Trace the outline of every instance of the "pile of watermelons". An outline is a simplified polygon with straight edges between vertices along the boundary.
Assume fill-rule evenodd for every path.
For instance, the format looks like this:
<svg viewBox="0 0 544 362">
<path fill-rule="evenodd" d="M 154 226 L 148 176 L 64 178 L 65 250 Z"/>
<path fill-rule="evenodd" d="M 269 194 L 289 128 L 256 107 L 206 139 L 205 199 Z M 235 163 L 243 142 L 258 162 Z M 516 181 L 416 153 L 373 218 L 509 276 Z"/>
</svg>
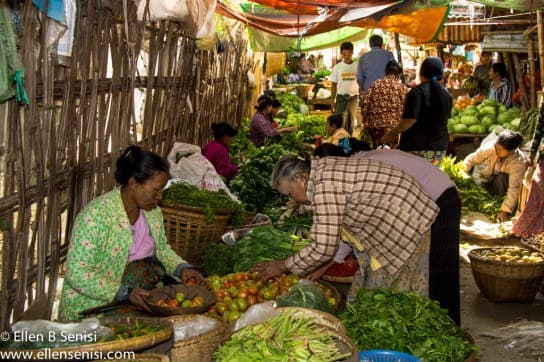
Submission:
<svg viewBox="0 0 544 362">
<path fill-rule="evenodd" d="M 493 99 L 486 99 L 481 104 L 469 106 L 465 109 L 461 110 L 456 107 L 452 108 L 452 114 L 447 123 L 449 134 L 486 134 L 491 132 L 499 125 L 506 129 L 517 130 L 520 124 L 520 113 L 519 109 L 515 107 L 508 109 L 502 104 L 497 104 Z"/>
</svg>

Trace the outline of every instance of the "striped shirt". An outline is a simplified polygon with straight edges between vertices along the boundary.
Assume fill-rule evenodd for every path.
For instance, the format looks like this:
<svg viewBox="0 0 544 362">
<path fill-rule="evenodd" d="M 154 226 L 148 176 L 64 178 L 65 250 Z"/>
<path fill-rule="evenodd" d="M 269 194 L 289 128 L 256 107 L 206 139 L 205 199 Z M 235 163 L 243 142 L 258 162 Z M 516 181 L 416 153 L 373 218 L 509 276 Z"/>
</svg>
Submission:
<svg viewBox="0 0 544 362">
<path fill-rule="evenodd" d="M 327 157 L 313 160 L 308 183 L 307 196 L 312 205 L 313 217 L 313 225 L 310 233 L 311 243 L 286 260 L 286 267 L 295 274 L 304 274 L 319 267 L 333 258 L 338 247 L 342 227 L 359 240 L 368 251 L 391 275 L 395 275 L 411 257 L 422 235 L 429 230 L 438 213 L 439 209 L 432 199 L 428 196 L 416 180 L 401 170 L 381 162 L 367 159 Z"/>
</svg>

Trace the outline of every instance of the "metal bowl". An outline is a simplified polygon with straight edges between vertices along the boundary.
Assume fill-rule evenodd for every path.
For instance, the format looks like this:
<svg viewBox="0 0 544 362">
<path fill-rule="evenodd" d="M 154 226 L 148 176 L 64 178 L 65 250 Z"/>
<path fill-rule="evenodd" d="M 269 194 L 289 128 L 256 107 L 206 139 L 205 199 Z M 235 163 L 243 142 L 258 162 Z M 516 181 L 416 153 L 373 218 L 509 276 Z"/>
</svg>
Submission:
<svg viewBox="0 0 544 362">
<path fill-rule="evenodd" d="M 253 228 L 240 228 L 242 229 L 237 229 L 226 233 L 222 235 L 221 239 L 225 244 L 230 245 L 234 245 L 240 240 L 244 237 L 250 234 L 253 230 Z"/>
</svg>

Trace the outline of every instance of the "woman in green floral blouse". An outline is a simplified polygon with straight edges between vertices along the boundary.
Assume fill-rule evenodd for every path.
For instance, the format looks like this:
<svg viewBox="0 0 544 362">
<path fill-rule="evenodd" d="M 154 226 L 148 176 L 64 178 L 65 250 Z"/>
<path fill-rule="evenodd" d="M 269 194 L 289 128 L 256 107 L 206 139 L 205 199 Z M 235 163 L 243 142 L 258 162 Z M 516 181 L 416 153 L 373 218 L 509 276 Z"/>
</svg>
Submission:
<svg viewBox="0 0 544 362">
<path fill-rule="evenodd" d="M 59 320 L 73 320 L 79 318 L 78 312 L 115 301 L 127 301 L 139 309 L 149 310 L 143 298 L 169 274 L 178 277 L 184 282 L 194 277 L 201 284 L 205 284 L 205 279 L 171 249 L 166 240 L 161 209 L 157 206 L 162 197 L 162 191 L 170 176 L 168 164 L 158 155 L 135 146 L 129 146 L 117 161 L 115 175 L 119 187 L 91 201 L 76 219 L 67 257 L 67 267 L 59 309 Z"/>
</svg>

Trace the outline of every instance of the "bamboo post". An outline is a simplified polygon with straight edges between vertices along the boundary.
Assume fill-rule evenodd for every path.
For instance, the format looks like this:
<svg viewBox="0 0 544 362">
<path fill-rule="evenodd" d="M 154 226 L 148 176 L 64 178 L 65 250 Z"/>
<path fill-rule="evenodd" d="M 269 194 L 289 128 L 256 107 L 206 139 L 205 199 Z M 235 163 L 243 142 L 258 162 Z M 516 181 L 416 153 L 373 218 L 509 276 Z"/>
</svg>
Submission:
<svg viewBox="0 0 544 362">
<path fill-rule="evenodd" d="M 402 52 L 401 48 L 400 39 L 399 33 L 395 33 L 395 44 L 397 55 L 398 62 L 402 70 L 403 68 L 402 56 Z M 401 74 L 401 79 L 404 84 L 405 82 L 405 80 L 404 71 L 402 75 Z"/>
<path fill-rule="evenodd" d="M 539 64 L 540 71 L 541 89 L 538 90 L 542 90 L 542 82 L 544 82 L 544 27 L 542 17 L 542 12 L 541 10 L 537 10 L 537 18 L 538 38 L 538 42 Z"/>
<path fill-rule="evenodd" d="M 530 76 L 530 104 L 532 110 L 536 107 L 536 100 L 535 77 L 536 70 L 535 63 L 535 57 L 533 37 L 531 33 L 525 38 L 527 39 L 528 47 L 529 72 Z"/>
</svg>

